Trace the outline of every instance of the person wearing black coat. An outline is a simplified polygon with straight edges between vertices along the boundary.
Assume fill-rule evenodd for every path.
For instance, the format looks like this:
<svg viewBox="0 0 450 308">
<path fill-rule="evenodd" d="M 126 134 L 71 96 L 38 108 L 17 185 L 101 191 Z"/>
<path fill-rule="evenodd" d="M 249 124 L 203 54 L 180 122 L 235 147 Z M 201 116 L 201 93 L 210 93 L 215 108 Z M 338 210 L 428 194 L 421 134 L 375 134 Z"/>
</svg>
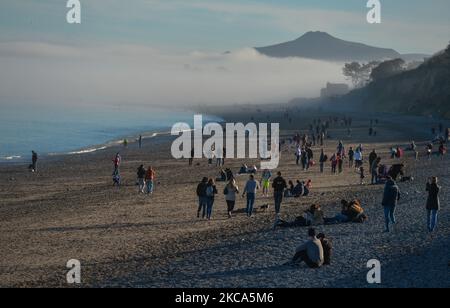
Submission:
<svg viewBox="0 0 450 308">
<path fill-rule="evenodd" d="M 206 215 L 207 205 L 207 196 L 206 189 L 207 191 L 208 178 L 204 177 L 197 187 L 196 192 L 199 199 L 199 204 L 197 214 L 197 218 L 200 218 L 200 214 L 202 211 L 202 216 L 204 219 Z"/>
<path fill-rule="evenodd" d="M 385 232 L 390 232 L 390 223 L 396 224 L 395 211 L 397 204 L 400 199 L 400 190 L 396 183 L 392 178 L 393 177 L 388 177 L 388 179 L 385 186 L 382 204 L 384 208 L 385 221 L 386 227 Z"/>
<path fill-rule="evenodd" d="M 438 177 L 432 177 L 427 183 L 426 188 L 427 193 L 428 191 L 428 197 L 426 206 L 427 212 L 427 227 L 429 232 L 433 232 L 437 226 L 438 212 L 440 210 L 440 206 L 439 193 L 441 188 L 438 184 Z"/>
</svg>

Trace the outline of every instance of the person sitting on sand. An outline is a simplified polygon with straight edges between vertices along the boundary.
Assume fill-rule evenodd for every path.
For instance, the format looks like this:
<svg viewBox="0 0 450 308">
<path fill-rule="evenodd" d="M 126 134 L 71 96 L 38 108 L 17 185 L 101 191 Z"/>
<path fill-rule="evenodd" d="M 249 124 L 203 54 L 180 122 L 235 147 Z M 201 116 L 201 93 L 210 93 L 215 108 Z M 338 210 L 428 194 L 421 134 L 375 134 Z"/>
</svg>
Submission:
<svg viewBox="0 0 450 308">
<path fill-rule="evenodd" d="M 208 178 L 204 177 L 197 187 L 196 192 L 199 199 L 199 204 L 197 212 L 197 218 L 200 218 L 200 212 L 202 212 L 202 218 L 205 218 L 206 214 L 207 202 L 206 190 L 208 181 Z"/>
<path fill-rule="evenodd" d="M 145 170 L 143 165 L 140 165 L 140 166 L 137 171 L 137 180 L 139 189 L 139 193 L 144 193 L 145 181 L 146 170 Z"/>
<path fill-rule="evenodd" d="M 293 189 L 292 193 L 293 197 L 298 198 L 302 196 L 303 196 L 304 192 L 304 187 L 303 183 L 298 180 L 297 179 L 296 185 Z"/>
<path fill-rule="evenodd" d="M 324 260 L 323 265 L 331 265 L 331 260 L 333 249 L 332 241 L 328 238 L 326 237 L 324 233 L 319 233 L 317 236 L 317 237 L 320 241 L 321 242 L 324 254 Z"/>
<path fill-rule="evenodd" d="M 320 225 L 324 224 L 324 214 L 320 206 L 321 205 L 314 204 L 312 205 L 311 205 L 309 209 L 305 211 L 305 218 L 308 226 L 309 225 Z"/>
<path fill-rule="evenodd" d="M 248 166 L 245 164 L 243 164 L 240 169 L 238 173 L 239 174 L 246 174 L 248 169 Z"/>
<path fill-rule="evenodd" d="M 256 174 L 258 169 L 257 169 L 256 165 L 253 165 L 253 166 L 247 169 L 247 173 L 250 174 Z"/>
<path fill-rule="evenodd" d="M 305 243 L 298 247 L 292 261 L 295 264 L 299 262 L 305 262 L 309 268 L 319 268 L 323 265 L 324 261 L 324 253 L 322 245 L 320 241 L 316 236 L 316 231 L 311 227 L 308 231 L 308 235 L 310 239 Z"/>
<path fill-rule="evenodd" d="M 225 182 L 227 181 L 227 177 L 226 173 L 224 169 L 221 169 L 219 173 L 219 177 L 216 178 L 216 181 L 219 182 Z"/>
<path fill-rule="evenodd" d="M 327 222 L 333 223 L 334 222 L 341 223 L 352 222 L 361 223 L 367 220 L 368 219 L 367 215 L 364 214 L 364 211 L 359 201 L 358 200 L 354 200 L 350 202 L 346 201 L 347 200 L 342 200 L 341 203 L 342 206 L 341 213 L 337 214 L 334 218 Z"/>
<path fill-rule="evenodd" d="M 294 185 L 292 181 L 290 179 L 288 182 L 288 188 L 285 190 L 284 195 L 285 198 L 289 198 L 293 197 Z"/>
<path fill-rule="evenodd" d="M 305 183 L 304 181 L 302 182 L 303 188 L 303 192 L 302 196 L 307 197 L 305 196 L 309 196 L 310 192 L 310 188 L 312 187 L 312 184 Z"/>
</svg>

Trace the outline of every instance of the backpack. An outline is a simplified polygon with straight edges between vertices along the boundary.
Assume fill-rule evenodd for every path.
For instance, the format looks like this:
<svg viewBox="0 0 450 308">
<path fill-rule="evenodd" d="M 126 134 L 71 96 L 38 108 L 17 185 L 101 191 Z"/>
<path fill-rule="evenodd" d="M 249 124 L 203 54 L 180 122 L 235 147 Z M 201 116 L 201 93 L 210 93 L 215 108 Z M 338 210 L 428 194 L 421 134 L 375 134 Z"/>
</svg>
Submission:
<svg viewBox="0 0 450 308">
<path fill-rule="evenodd" d="M 214 186 L 208 186 L 206 190 L 206 193 L 207 197 L 214 197 L 215 193 L 215 191 Z"/>
</svg>

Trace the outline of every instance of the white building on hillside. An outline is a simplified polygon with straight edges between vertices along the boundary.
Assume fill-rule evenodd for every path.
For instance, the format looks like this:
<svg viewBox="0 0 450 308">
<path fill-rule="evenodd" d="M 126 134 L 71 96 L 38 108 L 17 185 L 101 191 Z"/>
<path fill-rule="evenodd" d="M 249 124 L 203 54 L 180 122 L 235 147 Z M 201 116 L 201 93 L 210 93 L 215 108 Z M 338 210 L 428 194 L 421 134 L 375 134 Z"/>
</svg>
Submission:
<svg viewBox="0 0 450 308">
<path fill-rule="evenodd" d="M 342 96 L 347 94 L 350 90 L 349 86 L 346 84 L 335 84 L 327 82 L 326 88 L 321 89 L 321 98 L 326 98 Z"/>
</svg>

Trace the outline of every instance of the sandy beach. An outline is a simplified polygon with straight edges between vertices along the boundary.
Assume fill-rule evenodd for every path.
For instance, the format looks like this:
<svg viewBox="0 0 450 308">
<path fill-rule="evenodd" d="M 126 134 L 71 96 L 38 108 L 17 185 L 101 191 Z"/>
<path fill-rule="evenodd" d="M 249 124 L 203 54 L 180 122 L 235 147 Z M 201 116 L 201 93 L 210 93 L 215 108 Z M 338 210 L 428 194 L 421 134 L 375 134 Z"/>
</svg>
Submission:
<svg viewBox="0 0 450 308">
<path fill-rule="evenodd" d="M 359 199 L 369 218 L 368 222 L 318 226 L 317 230 L 326 234 L 333 240 L 335 250 L 332 265 L 316 270 L 282 265 L 291 259 L 296 247 L 306 239 L 307 227 L 271 230 L 275 218 L 272 198 L 257 197 L 255 208 L 269 203 L 269 211 L 257 211 L 255 218 L 247 218 L 243 212 L 245 201 L 239 198 L 233 219 L 228 219 L 223 194 L 224 183 L 217 183 L 219 192 L 214 207 L 213 220 L 207 221 L 196 218 L 197 205 L 196 186 L 203 176 L 217 177 L 219 168 L 208 166 L 206 160 L 197 160 L 191 168 L 186 161 L 171 158 L 170 148 L 173 137 L 163 136 L 144 140 L 142 149 L 131 143 L 128 148 L 114 147 L 91 153 L 53 157 L 40 160 L 37 173 L 28 172 L 27 164 L 0 164 L 0 287 L 72 287 L 66 283 L 66 262 L 71 259 L 79 259 L 82 266 L 82 287 L 381 287 L 450 287 L 450 264 L 449 157 L 441 161 L 436 155 L 430 162 L 423 157 L 425 146 L 430 140 L 430 128 L 438 122 L 428 118 L 387 115 L 368 115 L 358 119 L 355 113 L 351 138 L 347 137 L 347 130 L 338 124 L 330 128 L 331 139 L 325 141 L 325 152 L 331 155 L 340 139 L 348 147 L 364 144 L 366 176 L 370 177 L 367 156 L 375 148 L 387 166 L 397 161 L 389 158 L 389 147 L 398 145 L 406 148 L 413 138 L 418 145 L 422 156 L 420 161 L 415 162 L 411 151 L 402 160 L 407 166 L 407 173 L 416 179 L 412 182 L 399 184 L 403 196 L 397 211 L 398 224 L 392 233 L 383 234 L 384 218 L 381 203 L 383 185 L 359 185 L 359 176 L 353 168 L 346 168 L 341 175 L 331 175 L 329 163 L 324 174 L 320 174 L 318 165 L 305 172 L 295 165 L 294 151 L 283 149 L 279 169 L 286 180 L 313 180 L 313 189 L 310 196 L 297 199 L 286 199 L 282 207 L 282 219 L 293 220 L 314 203 L 320 204 L 328 218 L 340 212 L 340 199 Z M 253 113 L 244 108 L 230 110 L 217 108 L 209 111 L 229 122 L 282 122 L 282 138 L 292 136 L 297 132 L 306 132 L 313 118 L 330 116 L 313 110 L 294 111 L 290 124 L 283 117 L 283 109 L 273 107 Z M 442 209 L 436 234 L 432 239 L 426 229 L 426 200 L 425 183 L 430 176 L 440 177 Z M 155 192 L 152 196 L 138 194 L 135 173 L 140 164 L 154 167 L 157 174 Z M 371 259 L 379 259 L 382 265 L 382 284 L 368 285 L 366 262 Z M 121 170 L 123 185 L 120 189 L 111 186 L 112 159 L 119 150 L 123 160 Z M 368 137 L 369 118 L 380 117 L 376 137 Z M 227 160 L 225 166 L 237 172 L 243 160 Z M 240 188 L 244 186 L 247 176 L 238 176 L 237 183 Z M 316 145 L 313 149 L 317 159 L 321 148 Z M 247 164 L 258 163 L 251 159 Z"/>
</svg>

